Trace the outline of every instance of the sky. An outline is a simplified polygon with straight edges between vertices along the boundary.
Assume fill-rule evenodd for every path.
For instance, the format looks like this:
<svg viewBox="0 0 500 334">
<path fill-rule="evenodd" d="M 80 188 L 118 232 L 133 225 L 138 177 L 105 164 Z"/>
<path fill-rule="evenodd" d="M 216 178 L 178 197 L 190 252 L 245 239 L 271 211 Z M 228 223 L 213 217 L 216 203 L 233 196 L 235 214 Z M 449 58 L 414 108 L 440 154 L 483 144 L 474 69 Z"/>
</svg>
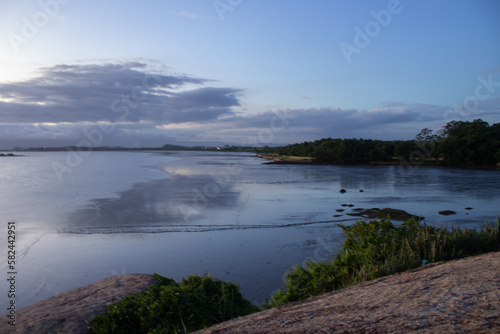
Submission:
<svg viewBox="0 0 500 334">
<path fill-rule="evenodd" d="M 273 146 L 327 138 L 356 138 L 390 140 L 412 140 L 425 126 L 436 131 L 451 120 L 469 121 L 480 118 L 492 124 L 500 121 L 500 1 L 494 0 L 187 0 L 106 1 L 87 0 L 0 0 L 0 148 L 55 146 L 97 146 L 154 147 L 166 144 L 191 145 L 230 145 Z"/>
</svg>

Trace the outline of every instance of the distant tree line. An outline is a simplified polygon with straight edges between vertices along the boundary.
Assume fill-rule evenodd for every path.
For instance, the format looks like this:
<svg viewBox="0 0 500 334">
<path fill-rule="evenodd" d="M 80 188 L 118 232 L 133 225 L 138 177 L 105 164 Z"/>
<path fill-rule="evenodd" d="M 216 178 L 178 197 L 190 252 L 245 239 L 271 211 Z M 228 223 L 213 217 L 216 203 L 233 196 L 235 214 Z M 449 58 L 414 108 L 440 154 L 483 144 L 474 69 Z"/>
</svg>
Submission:
<svg viewBox="0 0 500 334">
<path fill-rule="evenodd" d="M 409 161 L 430 164 L 455 165 L 491 165 L 500 162 L 500 122 L 490 126 L 486 121 L 479 119 L 471 122 L 457 121 L 451 121 L 444 126 L 436 133 L 429 129 L 425 128 L 412 140 L 399 140 L 387 141 L 363 139 L 336 139 L 328 138 L 286 146 L 279 149 L 278 153 L 283 155 L 304 156 L 313 157 L 317 163 L 338 164 L 362 164 L 374 162 L 394 162 Z"/>
<path fill-rule="evenodd" d="M 115 146 L 82 147 L 76 146 L 46 147 L 30 147 L 32 148 L 15 147 L 11 150 L 16 152 L 29 151 L 56 151 L 111 151 L 218 151 L 241 152 L 266 153 L 276 153 L 279 147 L 275 147 L 263 146 L 259 147 L 235 145 L 213 146 L 184 146 L 178 145 L 166 144 L 160 147 L 145 147 L 135 148 Z"/>
</svg>

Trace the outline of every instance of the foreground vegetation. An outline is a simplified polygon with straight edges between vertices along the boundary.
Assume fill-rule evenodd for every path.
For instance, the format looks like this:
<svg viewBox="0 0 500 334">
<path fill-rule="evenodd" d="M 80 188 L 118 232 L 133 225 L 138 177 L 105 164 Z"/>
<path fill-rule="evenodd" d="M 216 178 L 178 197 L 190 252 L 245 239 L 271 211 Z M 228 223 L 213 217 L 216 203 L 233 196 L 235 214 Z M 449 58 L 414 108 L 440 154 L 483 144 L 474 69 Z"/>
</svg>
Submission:
<svg viewBox="0 0 500 334">
<path fill-rule="evenodd" d="M 206 276 L 190 276 L 178 283 L 171 279 L 155 274 L 158 283 L 152 286 L 145 292 L 126 296 L 119 302 L 111 306 L 104 315 L 95 317 L 91 322 L 92 333 L 154 333 L 158 334 L 169 333 L 186 333 L 204 328 L 236 317 L 246 315 L 260 310 L 243 298 L 237 286 L 232 283 L 228 283 Z"/>
<path fill-rule="evenodd" d="M 485 224 L 480 231 L 473 229 L 445 228 L 422 225 L 412 219 L 402 224 L 394 224 L 388 219 L 375 219 L 370 221 L 359 221 L 350 226 L 340 225 L 346 237 L 341 251 L 328 262 L 310 262 L 303 267 L 296 265 L 288 275 L 283 290 L 279 291 L 267 304 L 266 308 L 278 306 L 342 288 L 365 281 L 415 268 L 430 262 L 450 260 L 500 250 L 500 219 L 494 224 Z M 205 276 L 191 276 L 179 283 L 171 279 L 155 274 L 158 283 L 143 293 L 130 295 L 110 307 L 104 315 L 96 317 L 91 321 L 92 333 L 186 333 L 204 328 L 240 316 L 259 311 L 259 309 L 243 298 L 236 285 Z"/>
<path fill-rule="evenodd" d="M 455 228 L 451 229 L 421 225 L 414 219 L 400 225 L 395 225 L 387 219 L 376 219 L 368 222 L 360 221 L 350 226 L 339 225 L 346 236 L 341 250 L 330 262 L 308 262 L 305 267 L 295 266 L 288 275 L 283 289 L 274 296 L 267 304 L 267 308 L 273 307 L 300 300 L 369 280 L 418 267 L 429 262 L 443 261 L 495 251 L 500 251 L 500 219 L 494 224 L 485 224 L 481 231 Z"/>
</svg>

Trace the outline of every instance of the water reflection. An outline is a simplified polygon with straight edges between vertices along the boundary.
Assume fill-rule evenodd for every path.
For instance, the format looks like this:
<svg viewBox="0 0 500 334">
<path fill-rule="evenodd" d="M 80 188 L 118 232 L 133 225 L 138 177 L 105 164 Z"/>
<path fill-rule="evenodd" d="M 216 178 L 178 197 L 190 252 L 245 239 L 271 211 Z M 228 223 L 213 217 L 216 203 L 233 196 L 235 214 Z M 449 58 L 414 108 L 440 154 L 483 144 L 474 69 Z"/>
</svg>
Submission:
<svg viewBox="0 0 500 334">
<path fill-rule="evenodd" d="M 500 200 L 500 178 L 498 172 L 436 168 L 414 168 L 411 173 L 401 174 L 396 166 L 338 166 L 268 165 L 249 154 L 210 152 L 168 152 L 169 156 L 177 158 L 168 161 L 159 168 L 166 173 L 164 179 L 136 184 L 130 189 L 119 194 L 118 198 L 93 199 L 84 207 L 73 212 L 67 224 L 59 231 L 79 233 L 112 233 L 135 232 L 149 233 L 179 231 L 185 232 L 229 229 L 276 228 L 314 224 L 319 226 L 334 222 L 355 221 L 349 211 L 376 207 L 400 209 L 417 216 L 426 217 L 426 222 L 440 224 L 460 224 L 467 220 L 477 226 L 496 218 Z M 443 210 L 457 211 L 456 215 L 445 217 L 437 213 Z M 353 207 L 338 213 L 344 204 L 349 204 Z M 340 193 L 339 189 L 346 189 L 347 193 Z M 475 210 L 464 210 L 471 206 Z"/>
<path fill-rule="evenodd" d="M 223 185 L 216 183 L 210 175 L 194 173 L 186 169 L 179 172 L 171 172 L 169 178 L 143 183 L 136 184 L 133 188 L 120 193 L 118 198 L 108 199 L 93 199 L 89 204 L 73 213 L 68 220 L 68 226 L 64 226 L 61 230 L 62 232 L 87 233 L 99 232 L 99 228 L 106 228 L 107 233 L 119 233 L 128 230 L 135 231 L 139 228 L 153 225 L 157 227 L 161 225 L 183 225 L 196 224 L 196 221 L 210 215 L 210 211 L 230 209 L 236 206 L 240 195 L 239 191 L 235 190 L 233 183 L 227 183 Z"/>
</svg>

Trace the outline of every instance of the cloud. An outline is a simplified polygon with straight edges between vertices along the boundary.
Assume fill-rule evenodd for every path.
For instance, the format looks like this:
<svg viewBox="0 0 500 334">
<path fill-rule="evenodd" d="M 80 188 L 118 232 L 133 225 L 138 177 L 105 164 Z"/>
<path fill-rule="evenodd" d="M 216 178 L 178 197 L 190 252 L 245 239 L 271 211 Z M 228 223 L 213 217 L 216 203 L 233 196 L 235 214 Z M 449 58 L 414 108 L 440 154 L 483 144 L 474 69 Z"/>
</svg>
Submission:
<svg viewBox="0 0 500 334">
<path fill-rule="evenodd" d="M 177 13 L 177 16 L 195 20 L 203 18 L 202 16 L 189 12 L 183 10 Z"/>
<path fill-rule="evenodd" d="M 344 135 L 349 131 L 358 130 L 365 130 L 369 128 L 398 123 L 404 123 L 417 120 L 420 115 L 416 112 L 398 108 L 388 108 L 368 110 L 329 108 L 311 108 L 307 109 L 285 109 L 274 112 L 270 111 L 255 115 L 229 117 L 220 122 L 231 122 L 234 127 L 250 126 L 251 127 L 269 127 L 271 120 L 276 112 L 280 113 L 290 120 L 288 127 L 295 130 L 306 128 L 323 129 L 323 131 L 331 131 L 333 136 L 337 133 Z"/>
<path fill-rule="evenodd" d="M 213 80 L 157 71 L 144 60 L 121 63 L 112 63 L 81 65 L 59 65 L 40 69 L 38 77 L 22 82 L 0 83 L 0 148 L 78 145 L 82 141 L 89 140 L 89 133 L 100 133 L 97 146 L 156 147 L 166 144 L 195 145 L 219 145 L 230 144 L 253 145 L 280 145 L 313 140 L 329 137 L 335 138 L 396 139 L 412 139 L 424 126 L 436 130 L 451 120 L 471 120 L 480 118 L 491 123 L 497 122 L 500 111 L 500 96 L 480 101 L 480 105 L 472 111 L 462 112 L 454 107 L 419 103 L 407 103 L 396 101 L 384 102 L 377 108 L 367 110 L 329 107 L 319 108 L 287 108 L 256 113 L 234 111 L 241 105 L 240 98 L 244 91 L 237 88 L 211 86 Z M 104 132 L 103 125 L 110 130 Z"/>
<path fill-rule="evenodd" d="M 299 99 L 306 100 L 311 100 L 311 98 L 309 96 L 305 95 L 299 95 L 297 96 Z"/>
<path fill-rule="evenodd" d="M 51 146 L 77 145 L 82 141 L 88 140 L 88 134 L 99 132 L 102 136 L 98 146 L 157 147 L 166 144 L 195 145 L 214 145 L 235 144 L 257 146 L 267 145 L 272 146 L 307 141 L 312 141 L 322 138 L 357 138 L 391 140 L 396 139 L 412 139 L 424 127 L 438 128 L 450 120 L 443 120 L 447 108 L 429 105 L 407 105 L 396 102 L 386 103 L 384 108 L 369 110 L 330 108 L 284 109 L 253 114 L 233 114 L 223 118 L 191 122 L 159 123 L 149 121 L 104 123 L 108 127 L 112 127 L 111 131 L 101 132 L 102 124 L 93 122 L 16 124 L 0 124 L 0 148 Z M 196 97 L 205 95 L 195 93 Z M 205 99 L 200 98 L 199 104 Z"/>
<path fill-rule="evenodd" d="M 425 122 L 437 122 L 446 123 L 452 120 L 463 121 L 468 121 L 481 118 L 484 120 L 492 122 L 496 122 L 500 113 L 500 95 L 489 99 L 477 100 L 478 104 L 472 107 L 466 106 L 462 103 L 458 103 L 452 106 L 444 106 L 416 103 L 411 104 L 398 102 L 387 102 L 382 105 L 387 108 L 398 108 L 414 114 L 418 116 L 416 121 Z"/>
<path fill-rule="evenodd" d="M 242 91 L 232 88 L 200 87 L 193 90 L 192 85 L 206 85 L 210 80 L 182 75 L 170 75 L 151 73 L 147 64 L 139 62 L 129 62 L 120 64 L 58 65 L 41 69 L 38 77 L 22 82 L 0 83 L 0 122 L 14 123 L 65 122 L 95 122 L 105 120 L 113 122 L 134 122 L 147 121 L 169 123 L 192 121 L 206 121 L 233 114 L 232 107 L 240 105 L 237 96 Z"/>
<path fill-rule="evenodd" d="M 447 107 L 427 104 L 409 104 L 398 102 L 388 102 L 377 108 L 369 110 L 331 108 L 285 109 L 247 115 L 240 114 L 218 120 L 205 129 L 199 129 L 197 140 L 203 139 L 209 141 L 225 140 L 234 142 L 276 145 L 315 140 L 328 137 L 337 138 L 359 138 L 388 140 L 401 139 L 405 140 L 412 139 L 425 127 L 438 129 L 449 121 L 446 117 L 451 108 Z M 490 101 L 482 106 L 481 111 L 460 118 L 454 117 L 458 120 L 470 120 L 481 117 L 488 121 L 485 115 L 496 115 L 488 122 L 492 123 L 498 119 L 499 110 L 498 103 Z"/>
</svg>

